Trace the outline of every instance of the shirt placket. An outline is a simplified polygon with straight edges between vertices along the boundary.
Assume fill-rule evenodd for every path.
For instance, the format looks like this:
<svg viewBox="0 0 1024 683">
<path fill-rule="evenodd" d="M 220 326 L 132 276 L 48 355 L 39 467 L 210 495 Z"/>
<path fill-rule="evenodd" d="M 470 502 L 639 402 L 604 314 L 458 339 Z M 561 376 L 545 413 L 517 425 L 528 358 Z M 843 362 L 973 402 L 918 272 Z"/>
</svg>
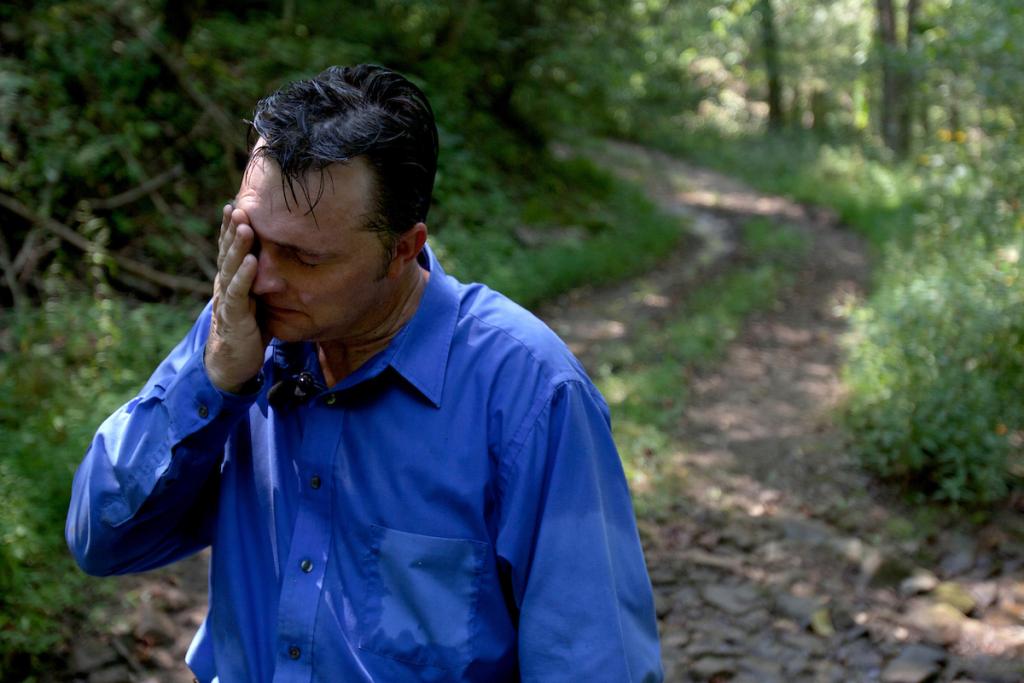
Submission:
<svg viewBox="0 0 1024 683">
<path fill-rule="evenodd" d="M 279 606 L 277 652 L 274 680 L 282 682 L 310 681 L 313 674 L 316 614 L 321 598 L 331 539 L 331 500 L 333 492 L 329 475 L 340 434 L 341 422 L 334 413 L 336 394 L 328 394 L 305 406 L 307 413 L 300 452 L 294 455 L 300 481 L 300 491 L 290 552 L 282 571 L 282 587 Z"/>
</svg>

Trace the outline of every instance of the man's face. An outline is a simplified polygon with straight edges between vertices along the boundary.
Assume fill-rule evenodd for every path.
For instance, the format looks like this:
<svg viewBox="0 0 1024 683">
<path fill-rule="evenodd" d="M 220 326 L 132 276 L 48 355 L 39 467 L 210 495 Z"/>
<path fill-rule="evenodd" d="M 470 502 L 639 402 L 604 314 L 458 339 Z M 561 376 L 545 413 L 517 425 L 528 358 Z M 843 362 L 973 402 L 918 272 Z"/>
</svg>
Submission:
<svg viewBox="0 0 1024 683">
<path fill-rule="evenodd" d="M 272 335 L 283 341 L 359 341 L 372 338 L 395 300 L 395 281 L 380 274 L 384 248 L 376 234 L 366 230 L 374 189 L 374 176 L 366 161 L 360 157 L 345 165 L 336 164 L 324 170 L 323 195 L 315 208 L 316 220 L 308 212 L 307 202 L 296 182 L 297 206 L 289 193 L 287 205 L 277 163 L 255 156 L 248 168 L 236 199 L 236 207 L 246 211 L 259 244 L 258 271 L 251 291 L 258 299 L 260 324 Z M 315 196 L 320 184 L 319 172 L 312 172 L 306 181 L 311 195 Z"/>
</svg>

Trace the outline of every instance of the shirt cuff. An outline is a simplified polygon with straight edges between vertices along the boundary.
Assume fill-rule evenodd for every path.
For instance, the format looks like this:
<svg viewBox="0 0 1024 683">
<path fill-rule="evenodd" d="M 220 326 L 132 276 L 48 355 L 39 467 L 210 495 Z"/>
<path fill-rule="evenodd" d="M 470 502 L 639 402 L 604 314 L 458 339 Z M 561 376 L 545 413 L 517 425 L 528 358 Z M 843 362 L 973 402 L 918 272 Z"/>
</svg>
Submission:
<svg viewBox="0 0 1024 683">
<path fill-rule="evenodd" d="M 200 347 L 183 366 L 172 384 L 168 387 L 164 400 L 169 416 L 172 445 L 204 431 L 203 440 L 222 446 L 230 429 L 241 415 L 245 413 L 256 400 L 263 386 L 263 370 L 246 389 L 256 389 L 248 393 L 240 394 L 223 391 L 213 385 L 206 371 L 204 361 L 205 347 Z"/>
</svg>

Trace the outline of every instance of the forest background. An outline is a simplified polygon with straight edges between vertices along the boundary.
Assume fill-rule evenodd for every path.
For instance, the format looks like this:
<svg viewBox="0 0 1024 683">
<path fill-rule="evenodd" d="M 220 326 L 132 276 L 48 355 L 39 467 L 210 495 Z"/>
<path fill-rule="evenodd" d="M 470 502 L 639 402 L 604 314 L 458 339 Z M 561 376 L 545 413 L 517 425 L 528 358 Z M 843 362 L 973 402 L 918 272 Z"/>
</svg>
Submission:
<svg viewBox="0 0 1024 683">
<path fill-rule="evenodd" d="M 873 245 L 874 275 L 868 298 L 851 303 L 843 422 L 864 466 L 915 500 L 983 515 L 1020 493 L 1024 472 L 1024 284 L 1020 272 L 1024 217 L 1020 202 L 1024 173 L 1024 7 L 1015 0 L 687 0 L 510 0 L 333 2 L 194 0 L 184 2 L 67 0 L 0 7 L 0 501 L 0 676 L 20 677 L 57 657 L 88 614 L 83 576 L 73 568 L 62 535 L 71 477 L 98 423 L 137 389 L 202 308 L 213 276 L 218 209 L 233 193 L 247 154 L 246 119 L 257 99 L 288 80 L 311 76 L 329 64 L 384 63 L 411 77 L 428 93 L 438 116 L 442 151 L 431 224 L 436 248 L 457 277 L 487 282 L 529 307 L 579 285 L 643 272 L 680 244 L 686 224 L 657 211 L 638 189 L 582 157 L 552 153 L 552 147 L 609 137 L 636 141 L 738 176 L 757 187 L 830 208 Z M 617 433 L 628 474 L 643 477 L 653 455 L 643 412 L 626 412 L 628 429 Z"/>
</svg>

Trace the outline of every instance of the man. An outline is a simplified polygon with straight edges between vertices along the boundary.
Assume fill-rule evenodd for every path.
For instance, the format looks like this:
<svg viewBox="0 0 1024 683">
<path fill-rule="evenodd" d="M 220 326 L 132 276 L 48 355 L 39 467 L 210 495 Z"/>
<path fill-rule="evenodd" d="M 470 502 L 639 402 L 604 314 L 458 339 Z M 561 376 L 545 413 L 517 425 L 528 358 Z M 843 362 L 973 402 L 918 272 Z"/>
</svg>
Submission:
<svg viewBox="0 0 1024 683">
<path fill-rule="evenodd" d="M 462 284 L 445 274 L 427 245 L 426 219 L 436 167 L 437 134 L 429 102 L 409 81 L 382 67 L 330 68 L 314 79 L 289 85 L 257 104 L 253 125 L 258 138 L 234 204 L 224 208 L 213 300 L 138 395 L 102 424 L 76 475 L 66 531 L 69 545 L 83 570 L 99 575 L 148 570 L 212 545 L 209 612 L 186 657 L 199 681 L 660 681 L 661 675 L 652 597 L 625 480 L 609 431 L 607 407 L 575 358 L 542 322 L 486 286 Z"/>
</svg>

